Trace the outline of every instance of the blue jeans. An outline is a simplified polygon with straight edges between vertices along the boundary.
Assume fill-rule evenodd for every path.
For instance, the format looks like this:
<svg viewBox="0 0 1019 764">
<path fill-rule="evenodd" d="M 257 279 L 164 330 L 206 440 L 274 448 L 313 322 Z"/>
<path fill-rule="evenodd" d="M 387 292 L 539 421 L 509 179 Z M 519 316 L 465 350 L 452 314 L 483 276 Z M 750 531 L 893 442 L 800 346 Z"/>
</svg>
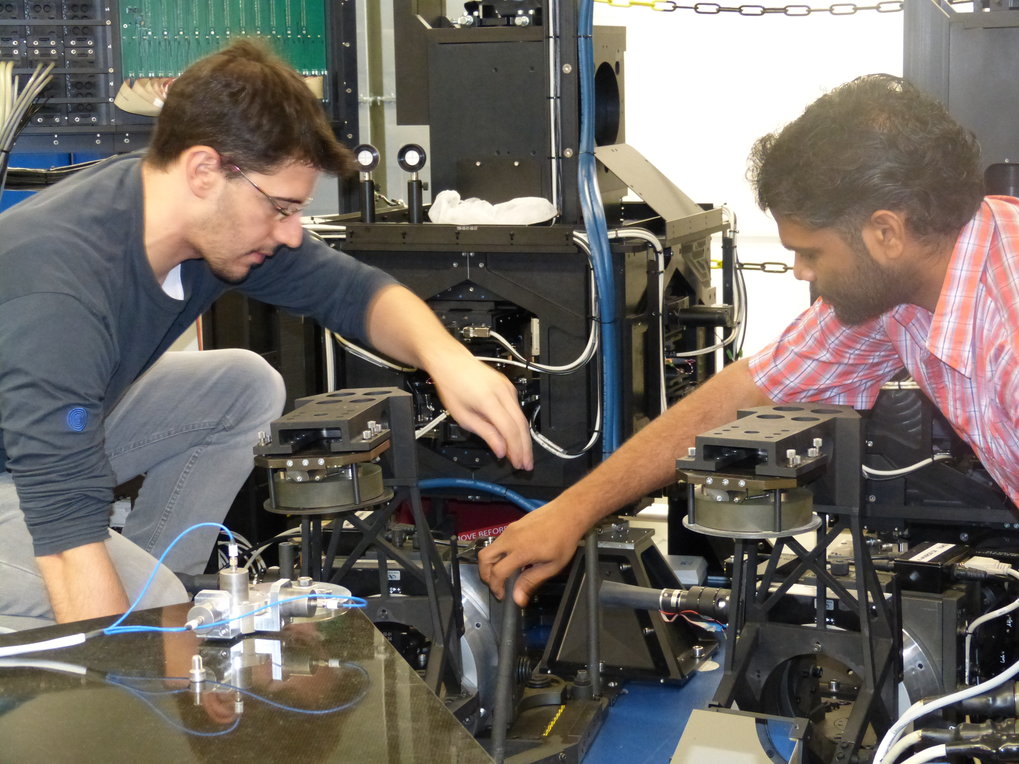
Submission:
<svg viewBox="0 0 1019 764">
<path fill-rule="evenodd" d="M 282 378 L 259 356 L 246 350 L 223 350 L 167 353 L 133 384 L 105 421 L 106 451 L 118 483 L 145 474 L 141 489 L 120 535 L 112 531 L 106 545 L 131 603 L 135 600 L 165 549 L 182 531 L 200 522 L 221 522 L 253 465 L 252 447 L 258 436 L 281 413 L 286 396 Z M 22 629 L 53 624 L 53 616 L 10 474 L 0 470 L 0 628 Z M 172 571 L 194 574 L 203 572 L 219 531 L 203 527 L 187 535 L 173 547 L 139 607 L 154 607 L 186 601 L 188 595 Z"/>
</svg>

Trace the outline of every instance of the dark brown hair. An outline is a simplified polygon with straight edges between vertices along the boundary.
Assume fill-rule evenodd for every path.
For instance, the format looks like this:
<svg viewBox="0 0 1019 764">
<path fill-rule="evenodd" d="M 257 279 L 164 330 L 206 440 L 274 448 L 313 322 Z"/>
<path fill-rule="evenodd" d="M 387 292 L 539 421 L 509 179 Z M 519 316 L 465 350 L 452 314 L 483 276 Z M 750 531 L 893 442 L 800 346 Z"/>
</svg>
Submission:
<svg viewBox="0 0 1019 764">
<path fill-rule="evenodd" d="M 352 153 L 336 139 L 321 104 L 298 73 L 275 54 L 261 40 L 241 39 L 191 65 L 170 87 L 147 152 L 147 162 L 158 168 L 165 168 L 191 146 L 208 145 L 243 169 L 267 174 L 290 162 L 304 163 L 331 174 L 345 176 L 354 172 Z"/>
<path fill-rule="evenodd" d="M 903 213 L 911 233 L 922 238 L 954 237 L 978 210 L 983 194 L 983 179 L 979 167 L 979 147 L 973 134 L 959 125 L 941 104 L 901 78 L 880 74 L 864 76 L 837 88 L 811 104 L 800 117 L 776 134 L 768 134 L 757 141 L 750 156 L 749 178 L 754 186 L 759 207 L 812 228 L 833 227 L 854 240 L 863 224 L 876 209 L 887 209 Z"/>
</svg>

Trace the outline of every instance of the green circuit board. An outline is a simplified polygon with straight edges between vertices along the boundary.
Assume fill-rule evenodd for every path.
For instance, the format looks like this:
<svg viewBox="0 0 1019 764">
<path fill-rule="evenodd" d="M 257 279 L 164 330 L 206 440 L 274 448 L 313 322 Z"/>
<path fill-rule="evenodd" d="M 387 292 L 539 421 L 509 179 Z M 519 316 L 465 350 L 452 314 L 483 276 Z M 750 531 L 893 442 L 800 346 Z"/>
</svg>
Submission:
<svg viewBox="0 0 1019 764">
<path fill-rule="evenodd" d="M 219 49 L 236 37 L 259 37 L 271 40 L 276 52 L 304 75 L 323 75 L 327 68 L 325 0 L 135 0 L 120 4 L 120 23 L 122 67 L 124 77 L 171 77 L 179 74 L 192 62 Z"/>
</svg>

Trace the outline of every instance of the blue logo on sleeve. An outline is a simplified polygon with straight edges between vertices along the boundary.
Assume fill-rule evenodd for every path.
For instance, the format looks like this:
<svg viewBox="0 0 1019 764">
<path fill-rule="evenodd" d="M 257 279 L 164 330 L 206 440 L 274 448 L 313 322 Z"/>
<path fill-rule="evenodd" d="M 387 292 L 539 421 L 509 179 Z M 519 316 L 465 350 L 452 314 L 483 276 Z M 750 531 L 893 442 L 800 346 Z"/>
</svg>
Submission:
<svg viewBox="0 0 1019 764">
<path fill-rule="evenodd" d="M 70 431 L 81 432 L 86 429 L 88 422 L 88 414 L 85 408 L 79 407 L 75 407 L 68 410 L 66 417 L 67 425 Z"/>
</svg>

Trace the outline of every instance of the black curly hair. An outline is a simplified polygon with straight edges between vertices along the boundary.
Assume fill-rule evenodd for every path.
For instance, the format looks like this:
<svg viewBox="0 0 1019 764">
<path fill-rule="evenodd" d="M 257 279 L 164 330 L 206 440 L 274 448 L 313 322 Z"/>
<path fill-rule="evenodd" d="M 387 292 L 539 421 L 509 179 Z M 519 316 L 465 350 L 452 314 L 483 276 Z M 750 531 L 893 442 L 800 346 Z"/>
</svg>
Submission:
<svg viewBox="0 0 1019 764">
<path fill-rule="evenodd" d="M 850 240 L 858 239 L 861 226 L 876 209 L 887 209 L 903 213 L 910 232 L 921 239 L 954 237 L 976 212 L 983 196 L 983 176 L 979 169 L 980 151 L 975 137 L 953 119 L 944 106 L 903 79 L 884 74 L 860 77 L 831 91 L 806 108 L 801 116 L 777 133 L 766 135 L 756 142 L 751 153 L 748 177 L 755 189 L 758 204 L 764 210 L 812 228 L 834 228 Z"/>
</svg>

